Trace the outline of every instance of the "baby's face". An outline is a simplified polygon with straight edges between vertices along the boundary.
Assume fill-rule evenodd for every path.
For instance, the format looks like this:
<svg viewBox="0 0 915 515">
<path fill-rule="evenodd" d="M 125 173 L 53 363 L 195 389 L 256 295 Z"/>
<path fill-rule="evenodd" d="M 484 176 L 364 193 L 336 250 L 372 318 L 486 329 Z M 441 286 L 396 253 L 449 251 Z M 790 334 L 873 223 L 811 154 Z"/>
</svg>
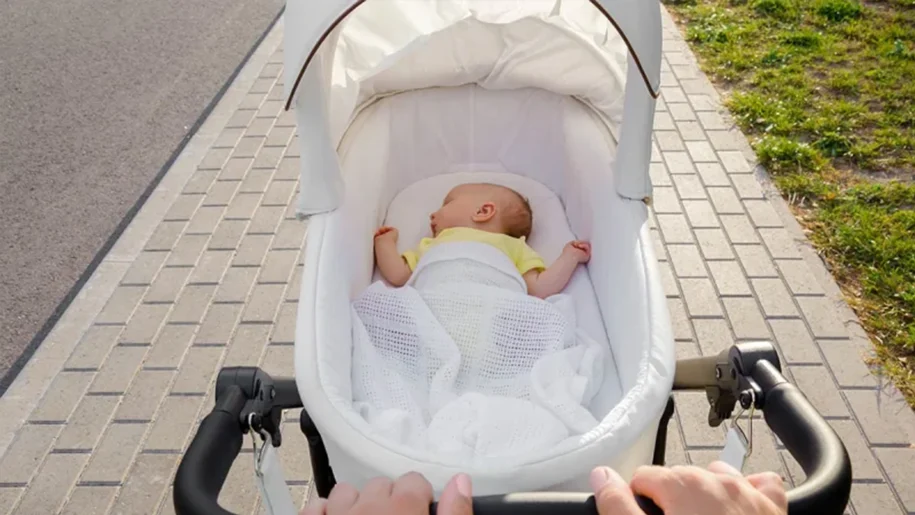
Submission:
<svg viewBox="0 0 915 515">
<path fill-rule="evenodd" d="M 445 198 L 441 207 L 430 215 L 430 225 L 433 236 L 437 236 L 442 230 L 458 227 L 475 227 L 473 218 L 483 204 L 489 200 L 486 194 L 486 188 L 474 185 L 462 185 L 451 190 Z"/>
</svg>

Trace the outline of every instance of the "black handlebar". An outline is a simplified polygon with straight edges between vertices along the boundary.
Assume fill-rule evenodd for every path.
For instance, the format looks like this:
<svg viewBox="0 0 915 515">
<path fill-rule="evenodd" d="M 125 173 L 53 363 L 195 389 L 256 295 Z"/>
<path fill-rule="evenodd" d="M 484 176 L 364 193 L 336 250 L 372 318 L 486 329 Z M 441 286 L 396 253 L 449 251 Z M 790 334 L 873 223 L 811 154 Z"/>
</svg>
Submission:
<svg viewBox="0 0 915 515">
<path fill-rule="evenodd" d="M 841 514 L 847 505 L 851 486 L 851 466 L 847 451 L 835 432 L 798 389 L 783 377 L 776 366 L 765 359 L 742 365 L 739 373 L 747 378 L 758 392 L 755 401 L 763 411 L 766 422 L 801 466 L 807 477 L 806 481 L 788 492 L 789 514 Z M 251 394 L 236 385 L 217 391 L 217 403 L 213 411 L 204 418 L 178 469 L 174 485 L 174 500 L 177 515 L 232 515 L 218 505 L 218 495 L 234 460 L 241 448 L 246 406 L 250 405 Z M 586 493 L 557 493 L 543 492 L 474 497 L 474 515 L 503 515 L 512 514 L 537 515 L 597 515 L 594 496 Z M 646 515 L 654 515 L 663 513 L 649 498 L 637 498 Z M 434 515 L 437 505 L 433 503 L 429 511 Z"/>
</svg>

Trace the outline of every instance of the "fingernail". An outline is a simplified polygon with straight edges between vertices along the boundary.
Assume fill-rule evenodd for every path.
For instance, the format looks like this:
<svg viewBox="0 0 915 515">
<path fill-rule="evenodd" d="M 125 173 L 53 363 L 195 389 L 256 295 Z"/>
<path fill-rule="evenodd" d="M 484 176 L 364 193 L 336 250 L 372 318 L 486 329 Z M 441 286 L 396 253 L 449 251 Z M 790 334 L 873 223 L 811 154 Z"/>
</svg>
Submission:
<svg viewBox="0 0 915 515">
<path fill-rule="evenodd" d="M 457 489 L 459 493 L 463 496 L 468 498 L 472 497 L 471 481 L 469 476 L 465 474 L 461 473 L 456 476 L 455 480 Z"/>
<path fill-rule="evenodd" d="M 602 466 L 594 469 L 590 475 L 590 485 L 595 493 L 610 485 L 616 488 L 627 485 L 620 475 L 608 467 Z"/>
</svg>

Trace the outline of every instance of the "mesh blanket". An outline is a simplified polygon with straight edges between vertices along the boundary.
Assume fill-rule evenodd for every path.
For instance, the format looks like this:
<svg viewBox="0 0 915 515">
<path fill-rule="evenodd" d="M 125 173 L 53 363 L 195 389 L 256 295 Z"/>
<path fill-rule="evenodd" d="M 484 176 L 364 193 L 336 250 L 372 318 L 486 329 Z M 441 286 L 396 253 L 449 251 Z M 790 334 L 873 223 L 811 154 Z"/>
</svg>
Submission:
<svg viewBox="0 0 915 515">
<path fill-rule="evenodd" d="M 436 246 L 424 255 L 407 286 L 393 289 L 377 281 L 353 302 L 353 407 L 379 437 L 407 446 L 413 451 L 439 463 L 457 466 L 478 466 L 490 462 L 503 466 L 533 461 L 594 428 L 599 423 L 586 408 L 603 381 L 604 352 L 608 350 L 577 330 L 572 298 L 557 294 L 546 301 L 527 295 L 524 282 L 509 260 L 498 250 L 479 243 L 452 243 Z"/>
</svg>

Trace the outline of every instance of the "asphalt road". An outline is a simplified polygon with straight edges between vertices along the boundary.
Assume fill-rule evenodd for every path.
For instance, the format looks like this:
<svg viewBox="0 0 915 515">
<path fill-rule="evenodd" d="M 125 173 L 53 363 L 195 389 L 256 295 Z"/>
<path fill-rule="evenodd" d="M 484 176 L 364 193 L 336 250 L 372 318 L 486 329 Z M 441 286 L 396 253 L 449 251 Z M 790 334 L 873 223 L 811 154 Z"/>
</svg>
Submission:
<svg viewBox="0 0 915 515">
<path fill-rule="evenodd" d="M 233 73 L 282 9 L 283 0 L 21 0 L 0 1 L 0 378 L 0 393 L 6 388 L 39 339 L 43 327 L 141 196 Z"/>
</svg>

